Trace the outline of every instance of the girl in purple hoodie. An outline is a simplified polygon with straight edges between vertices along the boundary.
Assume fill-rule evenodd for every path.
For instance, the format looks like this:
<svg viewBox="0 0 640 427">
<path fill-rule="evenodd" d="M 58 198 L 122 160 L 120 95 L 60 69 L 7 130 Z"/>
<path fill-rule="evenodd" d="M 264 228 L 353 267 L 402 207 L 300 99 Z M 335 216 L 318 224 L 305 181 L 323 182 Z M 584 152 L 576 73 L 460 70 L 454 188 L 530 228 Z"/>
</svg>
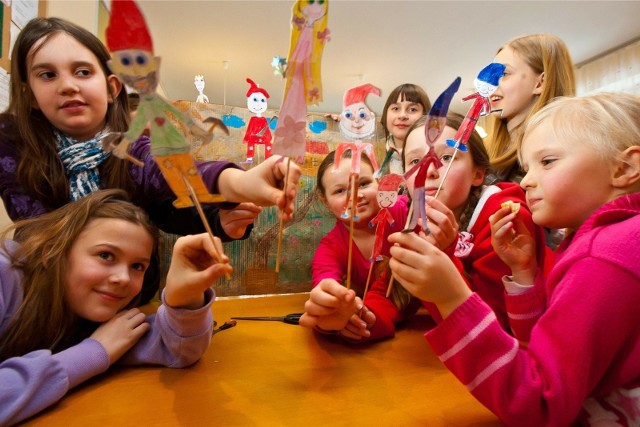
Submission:
<svg viewBox="0 0 640 427">
<path fill-rule="evenodd" d="M 157 241 L 157 230 L 143 210 L 129 202 L 123 190 L 101 190 L 44 215 L 16 223 L 16 240 L 5 240 L 0 251 L 0 425 L 11 425 L 39 412 L 61 399 L 70 389 L 105 371 L 113 364 L 152 364 L 178 368 L 194 364 L 209 346 L 213 322 L 210 306 L 215 296 L 210 284 L 231 269 L 226 258 L 217 263 L 216 249 L 207 234 L 182 237 L 176 242 L 162 297 L 162 304 L 155 314 L 147 315 L 135 308 L 143 287 L 143 279 Z M 216 238 L 219 252 L 222 243 Z"/>
</svg>

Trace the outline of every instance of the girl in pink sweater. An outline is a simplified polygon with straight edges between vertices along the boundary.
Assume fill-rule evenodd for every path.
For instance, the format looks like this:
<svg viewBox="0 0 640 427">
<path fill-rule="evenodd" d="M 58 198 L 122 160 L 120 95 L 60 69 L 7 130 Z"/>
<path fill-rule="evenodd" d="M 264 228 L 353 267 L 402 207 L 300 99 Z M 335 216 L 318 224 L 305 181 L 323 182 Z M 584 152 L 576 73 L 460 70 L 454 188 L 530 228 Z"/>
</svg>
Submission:
<svg viewBox="0 0 640 427">
<path fill-rule="evenodd" d="M 448 256 L 428 241 L 416 235 L 397 233 L 389 237 L 392 243 L 390 266 L 399 282 L 413 295 L 436 305 L 444 320 L 425 336 L 442 361 L 476 397 L 508 425 L 527 426 L 605 425 L 640 426 L 640 311 L 637 306 L 640 299 L 640 173 L 640 97 L 623 94 L 601 94 L 581 98 L 559 98 L 540 111 L 527 122 L 519 157 L 526 173 L 522 183 L 535 223 L 552 228 L 567 228 L 570 232 L 559 248 L 555 265 L 546 277 L 542 275 L 533 250 L 533 239 L 518 214 L 507 208 L 498 209 L 490 219 L 494 249 L 511 269 L 511 275 L 503 278 L 511 327 L 517 337 L 509 336 L 500 326 L 490 307 L 469 288 Z"/>
</svg>

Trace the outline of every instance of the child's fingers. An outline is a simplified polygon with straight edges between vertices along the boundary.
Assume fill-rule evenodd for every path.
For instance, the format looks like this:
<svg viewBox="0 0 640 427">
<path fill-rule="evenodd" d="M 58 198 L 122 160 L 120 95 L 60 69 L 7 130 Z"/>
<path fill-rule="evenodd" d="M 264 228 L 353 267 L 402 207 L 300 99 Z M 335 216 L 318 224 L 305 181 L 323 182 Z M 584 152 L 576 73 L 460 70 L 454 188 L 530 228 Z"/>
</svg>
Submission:
<svg viewBox="0 0 640 427">
<path fill-rule="evenodd" d="M 309 328 L 313 328 L 317 325 L 318 321 L 318 317 L 314 316 L 311 315 L 305 312 L 300 318 L 299 323 L 301 326 Z"/>
</svg>

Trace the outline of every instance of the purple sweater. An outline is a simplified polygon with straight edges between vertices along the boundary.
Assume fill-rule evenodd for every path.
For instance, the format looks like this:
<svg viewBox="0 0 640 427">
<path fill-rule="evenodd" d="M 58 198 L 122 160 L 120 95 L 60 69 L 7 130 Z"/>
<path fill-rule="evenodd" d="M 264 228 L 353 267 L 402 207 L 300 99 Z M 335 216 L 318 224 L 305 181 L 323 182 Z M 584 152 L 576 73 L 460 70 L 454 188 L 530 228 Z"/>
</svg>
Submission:
<svg viewBox="0 0 640 427">
<path fill-rule="evenodd" d="M 151 142 L 147 136 L 142 136 L 130 146 L 130 155 L 144 162 L 143 168 L 130 163 L 129 172 L 135 186 L 134 192 L 130 195 L 132 202 L 144 209 L 156 225 L 165 232 L 182 235 L 200 233 L 206 231 L 195 208 L 177 209 L 171 204 L 175 197 L 151 154 Z M 56 207 L 44 207 L 41 202 L 28 195 L 17 180 L 16 171 L 19 160 L 19 155 L 14 142 L 0 138 L 0 194 L 9 217 L 14 221 L 24 218 L 36 217 Z M 205 184 L 211 193 L 218 193 L 218 177 L 225 168 L 240 168 L 233 163 L 224 161 L 214 161 L 212 162 L 198 162 L 197 166 Z M 205 204 L 204 208 L 215 235 L 226 241 L 231 240 L 224 232 L 219 222 L 216 206 Z M 0 119 L 0 127 L 5 127 L 9 116 L 3 115 Z M 236 204 L 224 203 L 220 207 L 231 208 Z M 244 237 L 249 236 L 250 228 Z"/>
<path fill-rule="evenodd" d="M 14 424 L 45 409 L 63 398 L 70 389 L 91 378 L 109 369 L 109 358 L 103 346 L 96 340 L 88 338 L 78 344 L 53 355 L 49 350 L 37 350 L 20 357 L 11 358 L 0 362 L 0 426 Z M 213 290 L 209 289 L 205 294 L 205 305 L 198 310 L 175 309 L 164 304 L 159 307 L 156 314 L 146 316 L 151 328 L 117 363 L 127 365 L 153 364 L 176 368 L 188 366 L 199 360 L 209 346 L 213 324 L 211 305 L 215 297 Z M 21 285 L 22 273 L 12 267 L 6 253 L 0 250 L 0 339 L 8 324 L 22 302 L 23 292 Z M 9 247 L 15 242 L 7 242 Z"/>
<path fill-rule="evenodd" d="M 521 340 L 521 344 L 502 329 L 488 305 L 474 294 L 439 325 L 425 335 L 437 355 L 475 397 L 509 425 L 526 426 L 567 426 L 576 421 L 587 426 L 603 420 L 617 420 L 623 427 L 640 425 L 640 264 L 640 192 L 620 197 L 597 210 L 559 249 L 556 262 L 545 282 L 538 276 L 532 289 L 520 295 L 507 295 L 507 308 L 513 330 Z"/>
</svg>

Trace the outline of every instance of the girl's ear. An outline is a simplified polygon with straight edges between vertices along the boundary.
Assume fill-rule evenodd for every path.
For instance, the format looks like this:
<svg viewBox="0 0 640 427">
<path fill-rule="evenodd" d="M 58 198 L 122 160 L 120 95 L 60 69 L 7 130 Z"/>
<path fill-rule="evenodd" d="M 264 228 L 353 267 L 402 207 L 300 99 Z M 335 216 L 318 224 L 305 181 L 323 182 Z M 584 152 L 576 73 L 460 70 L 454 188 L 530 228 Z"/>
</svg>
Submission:
<svg viewBox="0 0 640 427">
<path fill-rule="evenodd" d="M 476 187 L 481 185 L 484 183 L 486 174 L 486 169 L 482 167 L 474 167 L 472 186 Z"/>
<path fill-rule="evenodd" d="M 123 87 L 122 83 L 116 75 L 112 74 L 107 77 L 107 86 L 109 94 L 108 99 L 109 103 L 113 103 L 114 99 L 118 96 Z"/>
<path fill-rule="evenodd" d="M 540 95 L 542 92 L 544 88 L 545 82 L 545 74 L 543 71 L 538 77 L 536 85 L 534 88 L 533 93 L 535 95 Z"/>
<path fill-rule="evenodd" d="M 618 159 L 614 163 L 612 171 L 612 184 L 615 188 L 626 189 L 632 189 L 637 192 L 640 187 L 640 146 L 632 146 L 623 151 Z"/>
</svg>

